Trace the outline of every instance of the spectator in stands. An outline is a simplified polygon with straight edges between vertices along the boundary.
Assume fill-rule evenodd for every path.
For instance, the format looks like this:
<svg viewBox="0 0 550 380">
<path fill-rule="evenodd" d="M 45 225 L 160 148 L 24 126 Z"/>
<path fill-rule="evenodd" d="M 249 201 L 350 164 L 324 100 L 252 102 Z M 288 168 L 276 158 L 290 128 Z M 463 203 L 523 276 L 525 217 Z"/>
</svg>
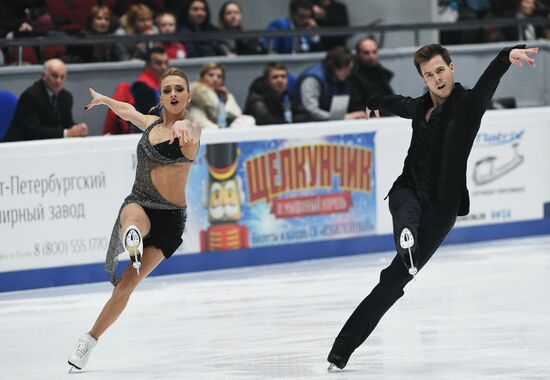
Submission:
<svg viewBox="0 0 550 380">
<path fill-rule="evenodd" d="M 21 37 L 20 33 L 25 34 L 33 31 L 35 36 L 38 33 L 46 33 L 54 28 L 54 24 L 51 16 L 48 11 L 46 0 L 20 0 L 18 1 L 0 1 L 0 29 L 4 29 L 8 32 L 13 32 L 15 37 Z"/>
<path fill-rule="evenodd" d="M 149 7 L 143 4 L 135 4 L 129 8 L 128 12 L 120 18 L 121 27 L 115 31 L 115 35 L 151 35 L 159 33 L 157 29 L 153 24 L 153 12 Z M 145 42 L 118 44 L 118 47 L 121 51 L 121 55 L 125 57 L 125 59 L 144 59 L 148 48 L 149 49 L 155 45 L 151 42 L 143 41 Z M 124 49 L 126 49 L 127 53 L 124 53 Z"/>
<path fill-rule="evenodd" d="M 242 114 L 241 110 L 234 97 L 225 86 L 225 70 L 220 64 L 214 63 L 208 63 L 203 66 L 200 72 L 199 81 L 191 84 L 191 92 L 190 119 L 199 125 L 203 129 L 216 129 L 229 127 L 234 120 Z"/>
<path fill-rule="evenodd" d="M 142 0 L 138 1 L 134 0 L 98 0 L 97 3 L 105 3 L 110 4 L 112 10 L 115 15 L 119 18 L 126 14 L 131 7 L 137 3 L 145 5 L 151 9 L 155 15 L 163 11 L 168 10 L 167 4 L 181 2 L 181 0 Z"/>
<path fill-rule="evenodd" d="M 273 20 L 267 27 L 268 31 L 281 30 L 306 29 L 314 29 L 318 27 L 317 23 L 313 17 L 313 4 L 312 0 L 291 0 L 289 6 L 290 17 Z M 282 54 L 297 53 L 304 53 L 308 52 L 321 51 L 322 47 L 319 36 L 301 36 L 296 38 L 290 37 L 282 37 L 264 38 L 263 42 L 270 52 Z"/>
<path fill-rule="evenodd" d="M 67 71 L 64 62 L 58 59 L 52 59 L 45 62 L 41 78 L 23 92 L 18 101 L 13 119 L 3 141 L 19 141 L 54 138 L 87 136 L 88 132 L 86 123 L 75 123 L 72 116 L 73 96 L 64 87 Z"/>
<path fill-rule="evenodd" d="M 263 54 L 268 53 L 266 49 L 258 38 L 249 38 L 245 39 L 230 39 L 221 41 L 224 50 L 226 55 L 244 55 Z M 242 9 L 238 2 L 232 1 L 227 1 L 221 6 L 219 13 L 219 25 L 222 31 L 242 31 Z"/>
<path fill-rule="evenodd" d="M 342 114 L 344 119 L 356 119 L 365 117 L 365 112 L 361 111 L 346 113 L 345 111 L 349 102 L 349 87 L 348 78 L 352 70 L 353 64 L 353 54 L 345 47 L 341 46 L 337 46 L 326 53 L 326 55 L 322 62 L 314 65 L 308 68 L 299 75 L 297 83 L 294 89 L 301 100 L 303 106 L 310 114 L 313 120 L 320 121 L 339 119 L 341 117 L 335 113 L 337 111 L 333 105 L 334 97 L 339 96 L 338 102 L 343 104 L 337 108 L 345 107 Z"/>
<path fill-rule="evenodd" d="M 160 47 L 155 47 L 146 51 L 144 69 L 131 86 L 131 90 L 134 100 L 134 105 L 137 111 L 144 114 L 152 113 L 159 116 L 162 110 L 155 108 L 159 103 L 160 96 L 159 79 L 167 68 L 169 62 L 166 50 Z"/>
<path fill-rule="evenodd" d="M 177 24 L 175 15 L 169 12 L 162 12 L 155 18 L 156 25 L 160 34 L 172 34 L 176 33 L 177 29 Z M 163 47 L 166 51 L 169 59 L 181 59 L 186 58 L 187 54 L 185 46 L 181 43 L 176 41 L 167 41 L 163 42 L 159 42 L 158 46 Z"/>
<path fill-rule="evenodd" d="M 26 9 L 24 2 L 6 1 L 2 1 L 0 4 L 0 29 L 4 31 L 5 34 L 12 32 L 22 32 L 20 33 L 31 32 L 33 29 L 32 22 L 30 19 L 30 14 L 24 10 Z"/>
<path fill-rule="evenodd" d="M 67 62 L 109 62 L 127 59 L 125 55 L 125 50 L 121 52 L 117 45 L 108 43 L 96 43 L 92 45 L 72 45 L 67 48 L 67 55 L 64 60 Z M 112 34 L 118 28 L 118 21 L 112 14 L 110 8 L 104 5 L 100 6 L 96 4 L 90 11 L 87 17 L 81 34 L 86 37 L 97 36 L 103 36 Z"/>
<path fill-rule="evenodd" d="M 491 0 L 440 0 L 440 22 L 453 22 L 469 20 L 478 20 L 493 16 L 491 4 Z M 491 29 L 481 28 L 476 29 L 458 30 L 449 30 L 440 32 L 440 38 L 442 43 L 449 44 L 469 44 L 486 42 Z"/>
<path fill-rule="evenodd" d="M 54 25 L 45 0 L 32 0 L 10 1 L 0 1 L 0 38 L 30 38 L 45 35 L 54 29 Z M 38 64 L 42 58 L 42 51 L 37 47 L 29 47 L 22 48 L 22 64 Z M 17 62 L 19 53 L 17 48 L 13 47 L 5 50 L 7 62 Z"/>
<path fill-rule="evenodd" d="M 313 9 L 313 16 L 316 22 L 319 27 L 345 27 L 349 26 L 349 20 L 347 6 L 342 2 L 335 0 L 316 0 Z M 329 50 L 336 46 L 346 46 L 346 42 L 349 36 L 327 36 L 325 37 L 321 37 L 321 42 L 325 50 Z"/>
<path fill-rule="evenodd" d="M 181 24 L 179 30 L 182 34 L 191 32 L 196 33 L 204 32 L 219 31 L 210 21 L 210 9 L 206 0 L 187 0 L 183 6 L 181 14 L 178 16 L 178 20 Z M 219 40 L 205 40 L 203 41 L 186 41 L 185 44 L 187 51 L 188 57 L 204 57 L 226 55 Z"/>
<path fill-rule="evenodd" d="M 390 95 L 394 93 L 389 83 L 393 76 L 392 72 L 381 65 L 378 60 L 378 44 L 374 37 L 368 36 L 360 39 L 356 44 L 355 63 L 349 79 L 350 87 L 350 99 L 348 107 L 348 112 L 359 111 L 364 111 L 371 96 L 376 95 Z"/>
<path fill-rule="evenodd" d="M 257 125 L 265 125 L 306 122 L 312 120 L 309 114 L 302 106 L 300 99 L 296 98 L 295 94 L 291 94 L 288 87 L 288 70 L 282 63 L 268 63 L 264 70 L 263 76 L 256 78 L 251 85 L 249 91 L 246 102 L 244 113 L 254 117 Z"/>
<path fill-rule="evenodd" d="M 502 40 L 511 41 L 525 41 L 534 40 L 543 37 L 547 37 L 548 31 L 543 27 L 535 26 L 529 23 L 530 24 L 502 28 Z M 534 0 L 515 0 L 509 9 L 504 9 L 504 16 L 513 17 L 517 20 L 523 20 L 539 16 L 543 16 L 539 12 L 537 2 Z"/>
</svg>

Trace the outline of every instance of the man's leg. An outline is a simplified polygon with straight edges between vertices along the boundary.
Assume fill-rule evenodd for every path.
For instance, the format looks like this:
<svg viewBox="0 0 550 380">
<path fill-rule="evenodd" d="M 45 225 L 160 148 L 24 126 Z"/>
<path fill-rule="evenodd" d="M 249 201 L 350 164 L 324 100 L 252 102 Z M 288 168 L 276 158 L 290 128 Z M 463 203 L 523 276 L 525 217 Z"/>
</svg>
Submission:
<svg viewBox="0 0 550 380">
<path fill-rule="evenodd" d="M 341 369 L 345 366 L 352 352 L 363 343 L 372 332 L 384 314 L 404 293 L 403 288 L 412 278 L 402 255 L 398 253 L 394 258 L 389 266 L 381 272 L 380 281 L 366 298 L 359 305 L 348 319 L 335 341 L 327 360 Z M 398 251 L 403 250 L 398 243 L 403 228 L 409 228 L 415 240 L 415 245 L 412 249 L 419 269 L 423 267 L 439 246 L 454 224 L 455 218 L 450 218 L 438 215 L 431 210 L 423 210 L 414 191 L 407 189 L 397 189 L 390 196 L 390 209 L 393 217 L 394 237 Z"/>
</svg>

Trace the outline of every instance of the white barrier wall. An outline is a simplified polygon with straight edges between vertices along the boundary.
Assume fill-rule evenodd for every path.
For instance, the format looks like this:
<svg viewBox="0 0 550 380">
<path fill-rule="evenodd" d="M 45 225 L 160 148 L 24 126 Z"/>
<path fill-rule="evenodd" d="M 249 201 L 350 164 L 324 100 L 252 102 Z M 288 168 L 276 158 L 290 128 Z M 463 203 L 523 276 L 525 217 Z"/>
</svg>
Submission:
<svg viewBox="0 0 550 380">
<path fill-rule="evenodd" d="M 410 137 L 410 122 L 399 118 L 387 118 L 378 120 L 316 123 L 216 131 L 203 134 L 202 148 L 191 173 L 187 190 L 189 216 L 183 244 L 160 274 L 332 256 L 392 249 L 390 216 L 384 197 L 402 168 Z M 0 144 L 0 234 L 3 243 L 0 247 L 0 291 L 105 280 L 102 267 L 109 236 L 120 205 L 132 186 L 136 163 L 135 150 L 139 135 Z M 460 242 L 549 232 L 550 173 L 550 107 L 489 112 L 485 116 L 469 160 L 468 179 L 471 198 L 471 214 L 459 220 L 450 241 Z M 209 237 L 228 224 L 217 224 L 208 219 L 207 207 L 202 203 L 208 194 L 208 163 L 204 153 L 207 144 L 236 143 L 239 151 L 237 175 L 242 184 L 241 217 L 232 225 L 239 233 L 241 245 L 216 248 Z M 263 193 L 257 189 L 263 182 L 267 187 Z M 269 177 L 262 182 L 257 179 L 265 175 Z"/>
</svg>

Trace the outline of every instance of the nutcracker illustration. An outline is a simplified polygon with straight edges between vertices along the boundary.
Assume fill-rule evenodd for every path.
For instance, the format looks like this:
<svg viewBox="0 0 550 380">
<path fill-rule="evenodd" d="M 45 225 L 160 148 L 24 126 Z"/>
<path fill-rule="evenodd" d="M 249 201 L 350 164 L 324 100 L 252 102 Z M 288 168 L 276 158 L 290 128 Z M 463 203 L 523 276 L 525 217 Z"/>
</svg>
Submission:
<svg viewBox="0 0 550 380">
<path fill-rule="evenodd" d="M 244 194 L 241 176 L 236 175 L 238 163 L 239 151 L 236 143 L 224 143 L 222 144 L 211 144 L 206 147 L 206 153 L 209 175 L 204 201 L 205 206 L 208 210 L 208 219 L 211 225 L 207 229 L 200 232 L 201 252 L 210 251 L 219 251 L 244 248 L 248 248 L 248 226 L 242 226 L 238 223 L 241 217 L 241 205 L 244 201 Z"/>
</svg>

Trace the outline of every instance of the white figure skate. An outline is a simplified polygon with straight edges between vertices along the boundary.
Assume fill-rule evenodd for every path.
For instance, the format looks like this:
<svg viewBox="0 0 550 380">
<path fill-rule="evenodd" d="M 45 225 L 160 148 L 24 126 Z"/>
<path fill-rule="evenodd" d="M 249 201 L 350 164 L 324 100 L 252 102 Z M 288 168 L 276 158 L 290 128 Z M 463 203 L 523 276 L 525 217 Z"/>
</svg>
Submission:
<svg viewBox="0 0 550 380">
<path fill-rule="evenodd" d="M 414 245 L 414 238 L 411 232 L 408 228 L 403 228 L 403 229 L 400 236 L 400 244 L 401 248 L 406 249 L 408 249 L 410 263 L 409 274 L 413 275 L 414 276 L 416 275 L 418 271 L 414 264 L 411 249 Z"/>
<path fill-rule="evenodd" d="M 139 271 L 141 264 L 142 257 L 143 251 L 143 241 L 139 228 L 131 224 L 126 230 L 124 234 L 124 248 L 129 257 L 132 262 L 132 266 L 136 269 L 138 275 L 140 274 Z"/>
<path fill-rule="evenodd" d="M 69 371 L 70 373 L 74 367 L 79 370 L 82 370 L 86 365 L 90 355 L 93 349 L 97 344 L 97 340 L 88 333 L 86 333 L 79 338 L 78 342 L 76 347 L 69 357 L 68 362 L 71 367 Z"/>
</svg>

